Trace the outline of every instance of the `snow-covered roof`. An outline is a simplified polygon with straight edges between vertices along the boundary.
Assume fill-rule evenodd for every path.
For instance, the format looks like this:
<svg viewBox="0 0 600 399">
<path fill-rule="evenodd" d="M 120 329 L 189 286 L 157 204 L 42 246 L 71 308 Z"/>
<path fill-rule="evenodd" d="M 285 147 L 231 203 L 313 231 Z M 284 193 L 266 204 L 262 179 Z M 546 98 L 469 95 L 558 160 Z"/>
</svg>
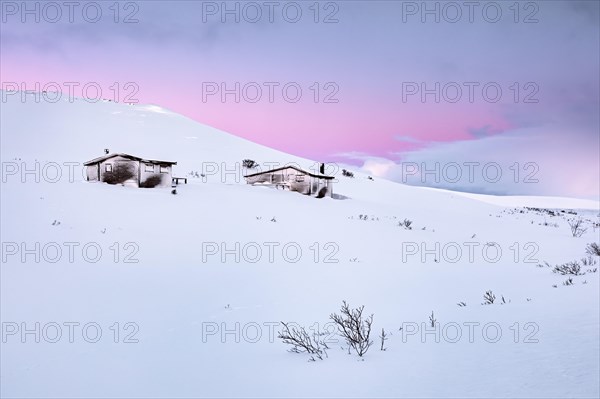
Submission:
<svg viewBox="0 0 600 399">
<path fill-rule="evenodd" d="M 98 163 L 117 156 L 147 163 L 158 164 L 167 164 L 176 165 L 177 162 L 166 161 L 146 159 L 135 156 L 129 154 L 121 153 L 113 153 L 104 156 L 93 159 L 84 163 L 83 165 L 86 166 Z"/>
<path fill-rule="evenodd" d="M 246 175 L 243 177 L 249 177 L 258 176 L 258 175 L 271 173 L 282 170 L 290 168 L 302 173 L 308 175 L 312 177 L 320 178 L 329 180 L 334 179 L 334 176 L 322 175 L 318 174 L 314 174 L 291 165 L 287 165 L 289 166 L 285 166 L 255 173 L 253 174 Z"/>
</svg>

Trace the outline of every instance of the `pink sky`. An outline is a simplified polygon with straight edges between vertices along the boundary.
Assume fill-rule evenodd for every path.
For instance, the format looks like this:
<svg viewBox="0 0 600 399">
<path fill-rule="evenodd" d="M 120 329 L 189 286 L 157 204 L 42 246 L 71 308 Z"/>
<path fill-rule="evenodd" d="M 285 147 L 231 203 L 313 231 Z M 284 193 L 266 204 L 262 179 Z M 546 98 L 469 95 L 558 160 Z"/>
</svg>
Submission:
<svg viewBox="0 0 600 399">
<path fill-rule="evenodd" d="M 322 161 L 347 162 L 361 167 L 362 161 L 343 154 L 358 154 L 401 162 L 406 151 L 425 150 L 439 143 L 460 143 L 518 132 L 526 135 L 530 127 L 549 128 L 555 135 L 559 128 L 577 132 L 577 142 L 588 143 L 580 156 L 592 165 L 598 162 L 599 52 L 598 21 L 590 16 L 598 13 L 597 5 L 584 10 L 567 2 L 544 3 L 538 24 L 516 24 L 507 18 L 494 25 L 481 21 L 451 24 L 421 23 L 419 19 L 402 24 L 398 19 L 399 5 L 394 2 L 340 2 L 339 23 L 318 25 L 309 19 L 293 24 L 283 22 L 221 23 L 220 18 L 203 23 L 198 2 L 140 2 L 139 23 L 124 25 L 104 20 L 98 23 L 23 23 L 15 17 L 2 24 L 0 68 L 3 88 L 15 81 L 34 90 L 35 83 L 98 82 L 105 98 L 113 96 L 108 87 L 134 82 L 140 90 L 134 97 L 141 103 L 156 104 L 236 135 L 293 154 Z M 485 100 L 477 88 L 474 102 L 467 101 L 467 91 L 456 104 L 443 99 L 437 104 L 431 95 L 422 103 L 418 94 L 403 101 L 403 86 L 407 82 L 425 83 L 430 88 L 436 83 L 497 82 L 504 94 L 496 104 Z M 212 82 L 229 86 L 256 82 L 264 88 L 262 101 L 235 103 L 231 94 L 223 104 L 218 95 L 202 101 L 203 85 Z M 276 88 L 274 103 L 268 103 L 265 82 L 298 82 L 304 94 L 298 103 L 287 103 Z M 336 84 L 338 103 L 322 103 L 327 81 Z M 554 156 L 533 145 L 530 156 L 549 160 Z M 525 103 L 527 82 L 535 83 L 534 103 Z M 315 104 L 310 86 L 318 81 L 322 100 Z M 517 81 L 520 96 L 515 103 L 511 86 Z M 505 148 L 498 156 L 510 160 L 511 152 Z"/>
</svg>

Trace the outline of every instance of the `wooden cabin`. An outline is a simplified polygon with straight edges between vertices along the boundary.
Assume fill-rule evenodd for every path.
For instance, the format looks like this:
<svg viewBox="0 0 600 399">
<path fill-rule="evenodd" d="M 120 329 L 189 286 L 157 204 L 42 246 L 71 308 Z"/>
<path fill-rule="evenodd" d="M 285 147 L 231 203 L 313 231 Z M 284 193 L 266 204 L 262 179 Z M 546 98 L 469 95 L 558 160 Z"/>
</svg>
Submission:
<svg viewBox="0 0 600 399">
<path fill-rule="evenodd" d="M 333 181 L 334 177 L 321 174 L 314 174 L 303 170 L 294 166 L 286 166 L 244 176 L 248 184 L 257 185 L 266 185 L 286 189 L 319 198 L 327 196 L 333 197 Z"/>
<path fill-rule="evenodd" d="M 84 163 L 86 167 L 86 177 L 88 181 L 105 182 L 111 184 L 119 184 L 136 187 L 150 188 L 157 187 L 170 187 L 172 182 L 172 166 L 178 164 L 174 162 L 146 159 L 123 153 L 112 153 L 89 161 Z"/>
</svg>

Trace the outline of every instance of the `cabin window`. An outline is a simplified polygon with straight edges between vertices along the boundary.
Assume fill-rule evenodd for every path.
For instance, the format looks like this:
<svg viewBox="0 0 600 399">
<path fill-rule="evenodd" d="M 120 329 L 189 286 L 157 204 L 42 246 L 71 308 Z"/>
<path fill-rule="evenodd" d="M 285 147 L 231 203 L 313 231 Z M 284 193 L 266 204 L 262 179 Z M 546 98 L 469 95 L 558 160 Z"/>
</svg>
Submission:
<svg viewBox="0 0 600 399">
<path fill-rule="evenodd" d="M 297 175 L 295 181 L 298 182 L 304 182 L 304 175 Z"/>
<path fill-rule="evenodd" d="M 108 172 L 112 172 L 112 164 L 106 164 L 105 167 L 105 171 Z"/>
<path fill-rule="evenodd" d="M 145 172 L 154 172 L 154 165 L 152 164 L 145 164 Z"/>
<path fill-rule="evenodd" d="M 160 168 L 160 173 L 168 173 L 169 171 L 169 167 L 164 165 L 161 165 Z"/>
</svg>

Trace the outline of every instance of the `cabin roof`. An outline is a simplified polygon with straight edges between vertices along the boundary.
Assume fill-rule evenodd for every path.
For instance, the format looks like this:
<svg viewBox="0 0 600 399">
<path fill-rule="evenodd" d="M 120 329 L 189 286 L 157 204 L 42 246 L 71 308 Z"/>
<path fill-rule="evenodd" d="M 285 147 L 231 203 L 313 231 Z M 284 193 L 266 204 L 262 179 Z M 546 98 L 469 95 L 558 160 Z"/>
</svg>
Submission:
<svg viewBox="0 0 600 399">
<path fill-rule="evenodd" d="M 166 161 L 147 159 L 142 158 L 128 154 L 122 153 L 113 153 L 104 156 L 93 159 L 84 163 L 83 165 L 86 166 L 92 165 L 109 159 L 118 156 L 132 160 L 139 161 L 146 163 L 165 165 L 176 165 L 177 162 Z"/>
<path fill-rule="evenodd" d="M 331 180 L 334 179 L 334 176 L 330 176 L 317 174 L 314 174 L 291 165 L 287 165 L 289 166 L 285 166 L 260 172 L 247 175 L 243 176 L 246 178 L 247 177 L 259 176 L 257 175 L 267 174 L 271 173 L 290 168 L 302 173 L 308 175 L 312 177 L 319 178 L 327 180 Z"/>
</svg>

